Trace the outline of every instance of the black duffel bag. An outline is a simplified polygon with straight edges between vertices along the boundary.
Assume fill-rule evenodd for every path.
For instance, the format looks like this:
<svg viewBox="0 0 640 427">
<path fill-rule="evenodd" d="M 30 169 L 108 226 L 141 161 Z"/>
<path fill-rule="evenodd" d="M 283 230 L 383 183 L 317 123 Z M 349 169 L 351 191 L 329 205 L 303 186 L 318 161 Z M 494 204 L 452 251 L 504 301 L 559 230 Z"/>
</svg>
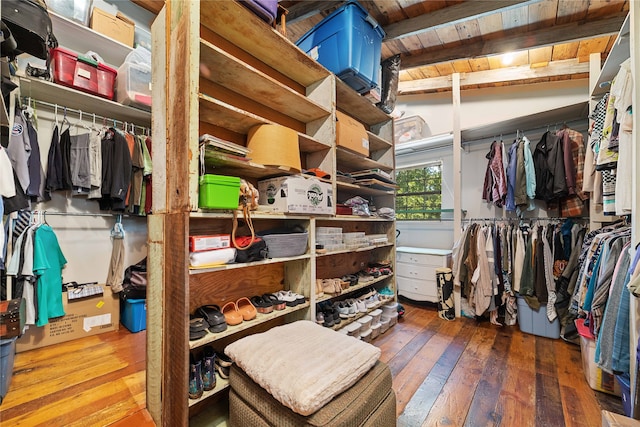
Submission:
<svg viewBox="0 0 640 427">
<path fill-rule="evenodd" d="M 2 0 L 1 5 L 1 13 L 2 21 L 6 24 L 17 44 L 16 49 L 12 52 L 13 56 L 25 53 L 47 61 L 49 64 L 49 50 L 58 46 L 57 41 L 53 33 L 51 20 L 44 0 Z"/>
<path fill-rule="evenodd" d="M 126 268 L 122 285 L 123 289 L 120 293 L 120 297 L 122 300 L 129 299 L 146 299 L 147 279 L 147 260 L 146 256 L 143 260 Z"/>
</svg>

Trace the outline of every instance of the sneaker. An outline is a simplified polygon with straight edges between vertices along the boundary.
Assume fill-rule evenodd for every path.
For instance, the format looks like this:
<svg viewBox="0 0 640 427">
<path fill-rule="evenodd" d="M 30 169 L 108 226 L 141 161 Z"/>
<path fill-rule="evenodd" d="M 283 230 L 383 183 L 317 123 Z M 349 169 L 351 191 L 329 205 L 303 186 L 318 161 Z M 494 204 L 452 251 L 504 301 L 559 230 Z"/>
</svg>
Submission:
<svg viewBox="0 0 640 427">
<path fill-rule="evenodd" d="M 321 326 L 324 322 L 324 316 L 323 312 L 319 311 L 316 314 L 316 323 L 321 324 Z"/>
<path fill-rule="evenodd" d="M 358 312 L 355 301 L 351 299 L 344 301 L 348 310 L 348 317 L 355 317 L 356 313 Z"/>
<path fill-rule="evenodd" d="M 334 308 L 338 313 L 340 318 L 345 319 L 349 318 L 349 309 L 347 305 L 343 302 L 337 302 L 334 304 Z"/>
<path fill-rule="evenodd" d="M 367 312 L 366 302 L 365 304 L 364 300 L 358 299 L 356 300 L 355 301 L 356 307 L 358 312 L 365 313 Z"/>
</svg>

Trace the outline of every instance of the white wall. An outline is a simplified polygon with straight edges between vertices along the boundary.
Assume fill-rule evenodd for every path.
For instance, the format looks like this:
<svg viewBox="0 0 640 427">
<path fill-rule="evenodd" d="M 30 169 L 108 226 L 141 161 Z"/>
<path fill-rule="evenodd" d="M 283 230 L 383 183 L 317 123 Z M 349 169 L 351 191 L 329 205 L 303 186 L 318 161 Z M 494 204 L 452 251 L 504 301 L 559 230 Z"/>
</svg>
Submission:
<svg viewBox="0 0 640 427">
<path fill-rule="evenodd" d="M 463 91 L 461 95 L 461 129 L 468 129 L 587 101 L 587 80 L 569 80 L 571 81 Z M 484 218 L 503 217 L 512 215 L 501 209 L 482 201 L 482 189 L 487 162 L 486 155 L 494 138 L 484 140 L 464 142 L 462 156 L 462 180 L 461 203 L 465 218 Z M 451 93 L 442 93 L 399 97 L 395 111 L 405 111 L 404 117 L 420 114 L 426 122 L 429 136 L 452 132 L 452 114 Z M 397 221 L 397 228 L 400 232 L 397 245 L 449 249 L 453 246 L 453 229 L 452 214 L 443 214 L 444 221 Z M 439 161 L 443 162 L 442 209 L 452 209 L 454 204 L 453 185 L 453 156 L 451 147 L 444 147 L 396 157 L 397 169 L 411 165 Z M 545 125 L 541 128 L 525 130 L 525 135 L 531 142 L 532 150 L 547 129 Z M 527 217 L 548 217 L 544 204 L 536 201 L 536 210 L 526 213 Z M 584 121 L 568 123 L 571 127 L 586 134 L 587 122 L 586 117 Z M 514 132 L 502 135 L 507 151 L 516 136 Z"/>
<path fill-rule="evenodd" d="M 32 210 L 43 210 L 49 212 L 88 213 L 99 214 L 95 216 L 81 216 L 48 214 L 45 219 L 55 232 L 62 250 L 68 262 L 63 271 L 63 282 L 75 281 L 79 283 L 94 282 L 105 283 L 109 265 L 112 245 L 110 231 L 116 219 L 116 215 L 101 216 L 110 213 L 99 210 L 97 201 L 89 200 L 85 197 L 71 197 L 68 192 L 53 192 L 51 201 L 32 204 Z M 124 216 L 123 223 L 125 230 L 125 267 L 139 261 L 146 256 L 146 248 L 147 234 L 146 217 Z M 43 168 L 47 171 L 47 157 L 53 132 L 54 116 L 49 110 L 36 110 L 38 121 L 38 140 Z M 78 117 L 69 115 L 69 119 L 72 124 L 72 135 L 88 131 L 83 127 L 74 125 L 79 122 Z M 59 120 L 62 121 L 62 110 L 59 109 Z M 82 120 L 88 127 L 92 123 Z"/>
</svg>

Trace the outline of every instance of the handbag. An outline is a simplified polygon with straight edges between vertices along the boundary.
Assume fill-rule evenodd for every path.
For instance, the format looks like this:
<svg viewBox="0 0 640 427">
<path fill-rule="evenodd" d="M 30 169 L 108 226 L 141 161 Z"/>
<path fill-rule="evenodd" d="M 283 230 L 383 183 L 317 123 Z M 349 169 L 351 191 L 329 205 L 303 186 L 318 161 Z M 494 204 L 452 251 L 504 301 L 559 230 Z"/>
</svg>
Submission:
<svg viewBox="0 0 640 427">
<path fill-rule="evenodd" d="M 120 293 L 120 298 L 124 300 L 129 299 L 146 299 L 147 277 L 147 257 L 137 263 L 126 268 L 122 285 L 124 287 Z"/>
<path fill-rule="evenodd" d="M 19 298 L 6 301 L 0 301 L 0 338 L 11 338 L 20 336 L 24 328 L 26 317 L 26 303 L 24 298 Z"/>
</svg>

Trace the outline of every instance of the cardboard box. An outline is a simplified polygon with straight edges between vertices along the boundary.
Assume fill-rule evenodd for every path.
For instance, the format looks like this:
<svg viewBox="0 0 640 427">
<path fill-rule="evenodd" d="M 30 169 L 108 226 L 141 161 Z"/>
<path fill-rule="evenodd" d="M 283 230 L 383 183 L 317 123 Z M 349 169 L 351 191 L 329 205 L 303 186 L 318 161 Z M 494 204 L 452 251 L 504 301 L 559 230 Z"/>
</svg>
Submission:
<svg viewBox="0 0 640 427">
<path fill-rule="evenodd" d="M 589 328 L 583 325 L 583 318 L 575 320 L 576 326 L 580 335 L 580 341 L 583 369 L 586 379 L 590 387 L 595 390 L 619 396 L 621 396 L 620 384 L 616 381 L 615 376 L 606 372 L 599 368 L 595 362 L 595 337 L 589 333 Z"/>
<path fill-rule="evenodd" d="M 94 30 L 118 41 L 128 46 L 133 47 L 135 28 L 135 23 L 119 12 L 115 16 L 98 8 L 94 7 L 90 23 L 90 27 Z"/>
<path fill-rule="evenodd" d="M 363 124 L 343 113 L 339 111 L 336 111 L 337 122 L 336 123 L 336 144 L 349 150 L 363 155 L 368 158 L 369 154 L 369 142 L 366 130 Z"/>
<path fill-rule="evenodd" d="M 107 332 L 118 330 L 120 321 L 120 300 L 117 295 L 114 295 L 109 287 L 103 286 L 103 294 L 85 298 L 68 301 L 67 294 L 63 292 L 63 307 L 66 315 L 60 318 L 50 320 L 48 324 L 42 327 L 30 326 L 27 330 L 16 342 L 16 351 L 20 352 Z"/>
<path fill-rule="evenodd" d="M 618 414 L 603 410 L 602 413 L 602 427 L 640 427 L 640 421 Z"/>
<path fill-rule="evenodd" d="M 309 214 L 334 214 L 335 210 L 335 204 L 333 198 L 332 185 L 313 178 L 305 178 L 301 176 L 285 176 L 258 181 L 259 199 L 259 203 L 261 207 L 274 212 L 286 213 Z"/>
</svg>

